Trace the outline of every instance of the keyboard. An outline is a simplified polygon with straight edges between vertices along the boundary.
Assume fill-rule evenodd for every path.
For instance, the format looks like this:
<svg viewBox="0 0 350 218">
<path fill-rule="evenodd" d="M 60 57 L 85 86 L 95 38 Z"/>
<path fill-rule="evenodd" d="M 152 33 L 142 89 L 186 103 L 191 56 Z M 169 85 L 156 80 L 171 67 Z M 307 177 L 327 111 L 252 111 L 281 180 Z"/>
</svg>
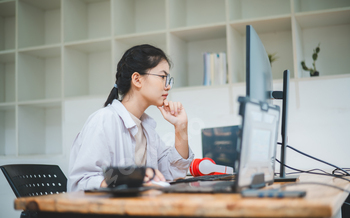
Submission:
<svg viewBox="0 0 350 218">
<path fill-rule="evenodd" d="M 218 175 L 210 175 L 194 177 L 182 179 L 175 180 L 177 181 L 170 182 L 170 184 L 185 183 L 200 181 L 208 181 L 225 180 L 234 180 L 235 178 L 235 174 L 222 174 Z"/>
</svg>

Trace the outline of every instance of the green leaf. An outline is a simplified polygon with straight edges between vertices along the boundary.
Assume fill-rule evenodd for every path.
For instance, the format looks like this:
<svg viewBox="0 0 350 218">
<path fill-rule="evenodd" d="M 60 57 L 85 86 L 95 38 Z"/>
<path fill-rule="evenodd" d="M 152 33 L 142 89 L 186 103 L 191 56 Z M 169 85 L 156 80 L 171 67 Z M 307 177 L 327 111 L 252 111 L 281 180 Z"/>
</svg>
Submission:
<svg viewBox="0 0 350 218">
<path fill-rule="evenodd" d="M 314 53 L 312 56 L 313 60 L 316 61 L 318 57 L 317 53 Z"/>
<path fill-rule="evenodd" d="M 316 48 L 316 53 L 319 53 L 320 51 L 320 42 Z"/>
<path fill-rule="evenodd" d="M 320 48 L 318 46 L 316 49 L 316 53 L 319 53 L 320 52 Z"/>
<path fill-rule="evenodd" d="M 306 67 L 308 66 L 306 66 L 304 61 L 301 62 L 301 63 L 303 70 L 308 71 L 310 69 Z"/>
</svg>

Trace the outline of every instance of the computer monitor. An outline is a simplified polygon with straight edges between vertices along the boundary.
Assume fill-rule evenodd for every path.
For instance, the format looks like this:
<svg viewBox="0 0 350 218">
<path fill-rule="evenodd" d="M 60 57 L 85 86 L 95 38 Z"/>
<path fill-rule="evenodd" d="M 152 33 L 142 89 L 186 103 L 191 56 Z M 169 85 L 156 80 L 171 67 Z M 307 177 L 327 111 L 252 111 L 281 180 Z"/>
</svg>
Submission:
<svg viewBox="0 0 350 218">
<path fill-rule="evenodd" d="M 270 63 L 265 49 L 258 35 L 254 29 L 251 25 L 247 25 L 246 28 L 246 95 L 255 100 L 265 102 L 270 102 L 270 94 L 273 89 L 272 78 L 272 73 Z"/>
<path fill-rule="evenodd" d="M 257 33 L 251 25 L 247 25 L 246 28 L 246 95 L 252 99 L 263 102 L 272 103 L 271 99 L 280 99 L 283 101 L 282 106 L 282 113 L 281 134 L 282 136 L 280 164 L 280 176 L 275 178 L 275 180 L 284 181 L 295 181 L 297 177 L 294 176 L 286 177 L 285 171 L 287 136 L 288 101 L 289 91 L 289 70 L 285 70 L 283 73 L 283 91 L 273 91 L 273 82 L 270 62 L 266 51 Z"/>
</svg>

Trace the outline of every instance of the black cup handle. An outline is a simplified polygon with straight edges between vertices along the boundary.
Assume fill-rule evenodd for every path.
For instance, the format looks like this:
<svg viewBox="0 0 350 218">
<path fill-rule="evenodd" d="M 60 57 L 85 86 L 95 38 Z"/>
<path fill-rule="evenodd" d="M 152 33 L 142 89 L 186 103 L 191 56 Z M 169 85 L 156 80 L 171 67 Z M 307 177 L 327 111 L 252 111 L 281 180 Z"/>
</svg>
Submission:
<svg viewBox="0 0 350 218">
<path fill-rule="evenodd" d="M 151 168 L 153 171 L 153 175 L 151 179 L 150 177 L 150 181 L 154 179 L 156 174 L 156 172 L 154 168 L 150 167 L 148 168 Z"/>
</svg>

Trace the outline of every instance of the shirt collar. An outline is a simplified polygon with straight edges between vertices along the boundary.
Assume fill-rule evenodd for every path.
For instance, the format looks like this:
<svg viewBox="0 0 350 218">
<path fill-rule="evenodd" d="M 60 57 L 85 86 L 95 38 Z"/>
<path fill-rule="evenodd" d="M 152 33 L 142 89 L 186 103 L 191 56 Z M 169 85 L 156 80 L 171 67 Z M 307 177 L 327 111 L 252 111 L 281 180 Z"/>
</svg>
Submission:
<svg viewBox="0 0 350 218">
<path fill-rule="evenodd" d="M 142 121 L 131 113 L 130 111 L 129 113 L 130 115 L 133 120 L 137 126 L 140 126 Z"/>
<path fill-rule="evenodd" d="M 130 129 L 136 126 L 136 124 L 125 107 L 124 106 L 119 100 L 115 99 L 114 99 L 111 105 L 111 107 L 115 109 L 118 113 L 118 114 L 123 121 L 126 128 Z M 148 126 L 154 129 L 156 128 L 156 123 L 154 119 L 149 116 L 145 113 L 141 116 L 141 118 L 140 119 L 143 126 Z"/>
</svg>

